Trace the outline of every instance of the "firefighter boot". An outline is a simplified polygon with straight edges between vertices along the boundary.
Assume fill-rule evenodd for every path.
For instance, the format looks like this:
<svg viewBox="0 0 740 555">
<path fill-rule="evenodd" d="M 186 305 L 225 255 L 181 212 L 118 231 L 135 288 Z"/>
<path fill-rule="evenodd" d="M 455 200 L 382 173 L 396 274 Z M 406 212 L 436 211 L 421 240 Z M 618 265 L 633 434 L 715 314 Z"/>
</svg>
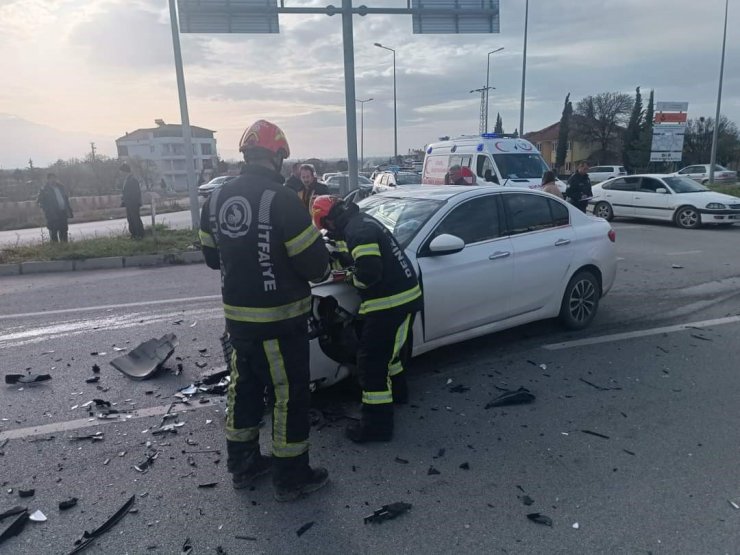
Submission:
<svg viewBox="0 0 740 555">
<path fill-rule="evenodd" d="M 247 442 L 236 442 L 227 440 L 227 469 L 232 475 L 232 481 L 234 489 L 242 489 L 252 485 L 257 478 L 267 473 L 271 470 L 272 461 L 270 457 L 267 457 L 261 454 L 258 440 Z"/>
<path fill-rule="evenodd" d="M 285 458 L 274 458 L 275 464 L 275 470 L 273 474 L 274 498 L 279 502 L 294 501 L 320 489 L 328 483 L 328 471 L 322 467 L 313 468 L 309 466 L 308 452 L 297 457 Z"/>
<path fill-rule="evenodd" d="M 409 398 L 409 391 L 408 382 L 406 378 L 405 372 L 402 372 L 391 377 L 392 385 L 392 395 L 394 404 L 408 404 Z"/>
<path fill-rule="evenodd" d="M 346 436 L 355 443 L 378 442 L 386 442 L 391 441 L 393 434 L 393 405 L 389 403 L 386 404 L 374 405 L 363 404 L 361 421 L 350 424 L 346 429 Z"/>
</svg>

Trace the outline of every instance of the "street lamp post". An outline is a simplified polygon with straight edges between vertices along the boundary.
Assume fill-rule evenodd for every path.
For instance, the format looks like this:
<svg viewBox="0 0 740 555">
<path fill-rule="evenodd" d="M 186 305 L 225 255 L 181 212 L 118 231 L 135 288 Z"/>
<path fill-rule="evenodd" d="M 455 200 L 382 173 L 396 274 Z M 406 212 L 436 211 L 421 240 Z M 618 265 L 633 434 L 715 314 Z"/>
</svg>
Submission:
<svg viewBox="0 0 740 555">
<path fill-rule="evenodd" d="M 393 86 L 394 108 L 394 163 L 397 163 L 398 155 L 398 140 L 397 117 L 397 100 L 396 77 L 396 51 L 379 43 L 374 43 L 374 46 L 393 52 Z"/>
<path fill-rule="evenodd" d="M 717 155 L 717 150 L 719 131 L 720 118 L 721 114 L 721 102 L 723 83 L 723 78 L 725 58 L 727 31 L 728 12 L 729 0 L 726 0 L 724 24 L 724 30 L 719 81 L 716 114 L 714 126 L 710 160 L 709 181 L 710 184 L 714 184 L 715 167 Z"/>
<path fill-rule="evenodd" d="M 487 67 L 486 90 L 486 94 L 485 117 L 485 132 L 488 132 L 489 110 L 490 75 L 490 55 L 504 50 L 504 47 L 501 47 L 493 51 L 487 53 Z"/>
<path fill-rule="evenodd" d="M 364 104 L 368 102 L 373 101 L 373 98 L 369 98 L 367 99 L 356 99 L 356 102 L 360 103 L 361 107 L 361 129 L 360 154 L 360 172 L 364 167 Z"/>
<path fill-rule="evenodd" d="M 529 0 L 526 0 L 525 9 L 525 21 L 524 36 L 523 59 L 522 79 L 520 111 L 519 132 L 520 137 L 524 135 L 524 119 L 525 97 L 526 70 L 527 52 L 528 21 L 528 12 Z"/>
</svg>

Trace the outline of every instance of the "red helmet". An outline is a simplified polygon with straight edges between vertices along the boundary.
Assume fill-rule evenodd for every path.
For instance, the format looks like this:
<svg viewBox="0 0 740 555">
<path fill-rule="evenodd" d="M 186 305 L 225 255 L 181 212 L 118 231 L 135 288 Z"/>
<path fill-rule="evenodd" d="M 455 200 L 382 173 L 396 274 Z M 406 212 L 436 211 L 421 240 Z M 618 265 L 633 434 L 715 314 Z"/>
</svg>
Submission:
<svg viewBox="0 0 740 555">
<path fill-rule="evenodd" d="M 476 176 L 469 167 L 465 166 L 461 168 L 461 176 L 465 181 L 465 185 L 472 185 L 476 183 Z"/>
<path fill-rule="evenodd" d="M 283 131 L 276 125 L 265 120 L 258 120 L 249 127 L 243 134 L 239 143 L 239 152 L 246 153 L 254 149 L 260 149 L 268 152 L 272 155 L 280 155 L 284 159 L 290 157 L 290 151 L 288 143 Z"/>
<path fill-rule="evenodd" d="M 311 209 L 312 218 L 315 226 L 319 229 L 326 229 L 325 219 L 330 213 L 335 206 L 342 202 L 341 198 L 335 196 L 325 195 L 315 197 Z"/>
</svg>

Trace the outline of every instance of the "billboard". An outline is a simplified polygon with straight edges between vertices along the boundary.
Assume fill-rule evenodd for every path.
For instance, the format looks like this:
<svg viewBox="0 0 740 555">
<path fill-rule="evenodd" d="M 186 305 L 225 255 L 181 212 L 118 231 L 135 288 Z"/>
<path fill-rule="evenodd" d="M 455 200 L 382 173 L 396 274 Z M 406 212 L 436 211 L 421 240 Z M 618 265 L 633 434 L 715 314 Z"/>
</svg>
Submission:
<svg viewBox="0 0 740 555">
<path fill-rule="evenodd" d="M 682 160 L 682 155 L 686 126 L 682 125 L 661 124 L 653 127 L 652 147 L 650 161 L 653 162 L 677 162 Z"/>
</svg>

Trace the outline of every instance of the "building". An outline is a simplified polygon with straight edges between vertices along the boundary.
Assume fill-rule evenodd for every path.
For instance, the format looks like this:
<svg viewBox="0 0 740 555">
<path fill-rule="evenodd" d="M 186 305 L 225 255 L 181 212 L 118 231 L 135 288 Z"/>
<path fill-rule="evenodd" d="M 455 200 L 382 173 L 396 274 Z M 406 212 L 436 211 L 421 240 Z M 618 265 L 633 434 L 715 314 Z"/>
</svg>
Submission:
<svg viewBox="0 0 740 555">
<path fill-rule="evenodd" d="M 163 120 L 157 118 L 155 128 L 138 129 L 117 139 L 116 144 L 119 159 L 131 160 L 133 166 L 141 171 L 144 184 L 157 186 L 164 179 L 168 189 L 178 191 L 187 191 L 187 177 L 184 140 L 181 125 L 166 124 Z M 214 131 L 191 125 L 195 172 L 197 176 L 202 175 L 209 180 L 218 163 L 216 144 Z M 136 164 L 139 160 L 143 164 Z"/>
<path fill-rule="evenodd" d="M 544 159 L 551 167 L 555 166 L 560 128 L 560 122 L 557 122 L 543 129 L 525 134 L 523 137 L 536 146 Z M 591 145 L 570 139 L 569 142 L 564 166 L 560 168 L 560 172 L 566 174 L 575 172 L 575 167 L 578 161 L 588 158 L 592 150 Z"/>
</svg>

